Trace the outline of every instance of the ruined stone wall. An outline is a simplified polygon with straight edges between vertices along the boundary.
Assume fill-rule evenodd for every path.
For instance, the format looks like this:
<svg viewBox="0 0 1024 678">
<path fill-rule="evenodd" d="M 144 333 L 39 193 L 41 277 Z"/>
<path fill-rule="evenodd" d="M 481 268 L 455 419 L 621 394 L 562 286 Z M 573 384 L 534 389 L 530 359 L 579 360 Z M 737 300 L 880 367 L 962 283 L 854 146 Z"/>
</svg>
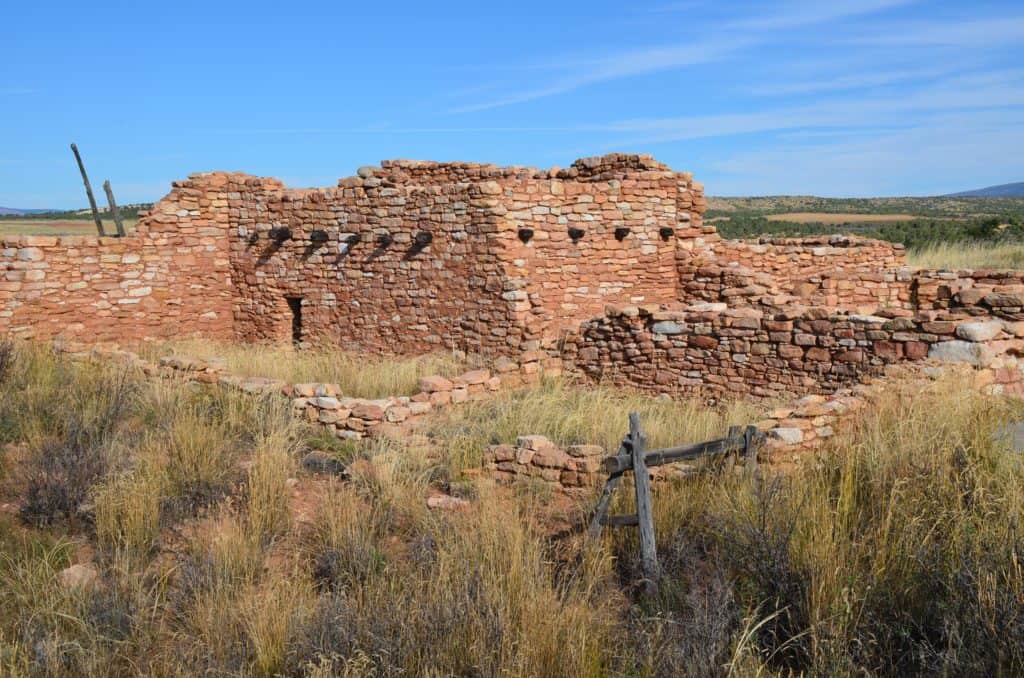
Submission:
<svg viewBox="0 0 1024 678">
<path fill-rule="evenodd" d="M 175 337 L 195 334 L 229 338 L 232 331 L 232 292 L 226 240 L 227 221 L 226 202 L 216 182 L 190 180 L 176 184 L 168 198 L 161 202 L 130 236 L 124 238 L 76 236 L 23 236 L 0 239 L 0 333 L 23 337 L 59 337 L 94 341 L 107 340 L 128 341 L 149 337 Z"/>
<path fill-rule="evenodd" d="M 231 261 L 238 298 L 235 314 L 237 335 L 244 340 L 291 340 L 293 312 L 287 299 L 300 300 L 303 339 L 336 342 L 348 348 L 395 353 L 419 353 L 456 348 L 472 352 L 515 351 L 523 335 L 512 320 L 512 303 L 504 297 L 505 279 L 495 253 L 501 248 L 493 188 L 487 182 L 410 185 L 399 183 L 385 169 L 341 181 L 337 188 L 302 191 L 284 189 L 278 182 L 241 175 L 230 176 L 232 225 Z M 428 234 L 431 242 L 416 244 L 418 234 Z M 289 237 L 281 242 L 274 236 L 286 228 Z"/>
<path fill-rule="evenodd" d="M 613 154 L 547 170 L 468 163 L 387 161 L 324 189 L 289 189 L 277 180 L 223 172 L 193 175 L 159 202 L 128 239 L 15 237 L 0 247 L 0 332 L 119 341 L 193 334 L 247 340 L 290 341 L 297 331 L 303 340 L 333 342 L 349 349 L 397 354 L 452 350 L 515 357 L 539 350 L 591 379 L 604 376 L 654 392 L 749 392 L 757 395 L 833 390 L 893 361 L 919 358 L 950 337 L 921 324 L 965 322 L 973 317 L 1024 320 L 1024 273 L 987 271 L 910 271 L 901 246 L 853 237 L 727 241 L 701 219 L 705 206 L 702 185 L 647 156 Z M 892 316 L 916 315 L 915 325 L 894 333 L 882 321 L 857 319 L 882 309 Z M 648 310 L 604 315 L 605 306 Z"/>
<path fill-rule="evenodd" d="M 688 174 L 678 174 L 647 156 L 607 156 L 578 161 L 568 170 L 550 170 L 545 176 L 521 177 L 502 186 L 503 227 L 514 237 L 503 239 L 505 246 L 499 253 L 516 306 L 517 320 L 526 330 L 526 350 L 553 339 L 603 310 L 608 303 L 638 304 L 675 302 L 679 295 L 675 251 L 690 235 L 690 223 L 699 220 L 704 209 L 702 187 Z"/>
<path fill-rule="evenodd" d="M 385 162 L 378 168 L 365 168 L 333 189 L 288 190 L 277 181 L 230 174 L 231 257 L 238 297 L 235 314 L 237 334 L 244 339 L 286 339 L 291 337 L 293 312 L 287 299 L 301 299 L 303 334 L 312 340 L 330 340 L 351 348 L 399 354 L 453 348 L 473 353 L 516 353 L 530 350 L 599 312 L 608 303 L 671 303 L 679 296 L 674 268 L 679 226 L 699 217 L 704 197 L 689 175 L 678 174 L 645 156 L 614 155 L 578 161 L 571 168 L 546 170 L 463 163 Z M 274 240 L 286 228 L 288 240 Z"/>
<path fill-rule="evenodd" d="M 880 306 L 903 306 L 909 299 L 909 277 L 897 274 L 906 265 L 905 251 L 902 245 L 851 236 L 828 236 L 801 238 L 764 238 L 759 241 L 724 240 L 709 228 L 704 228 L 701 239 L 677 262 L 684 300 L 724 301 L 734 305 L 782 305 L 795 298 L 805 303 L 868 312 Z"/>
<path fill-rule="evenodd" d="M 972 315 L 992 315 L 1011 320 L 1024 320 L 1024 272 L 1008 270 L 979 270 L 954 271 L 938 270 L 923 270 L 915 272 L 912 279 L 912 305 L 923 310 L 950 310 Z"/>
<path fill-rule="evenodd" d="M 580 331 L 566 341 L 561 353 L 566 370 L 594 381 L 606 381 L 652 393 L 693 394 L 713 398 L 728 394 L 764 397 L 832 392 L 843 386 L 856 383 L 867 375 L 879 374 L 888 365 L 904 361 L 919 361 L 927 358 L 990 367 L 1004 356 L 1024 353 L 1024 323 L 1010 323 L 988 317 L 982 320 L 959 313 L 931 312 L 912 317 L 910 312 L 892 313 L 889 317 L 840 313 L 832 309 L 795 306 L 786 311 L 775 312 L 752 308 L 697 308 L 673 310 L 631 307 L 610 310 L 603 316 L 582 324 Z"/>
</svg>

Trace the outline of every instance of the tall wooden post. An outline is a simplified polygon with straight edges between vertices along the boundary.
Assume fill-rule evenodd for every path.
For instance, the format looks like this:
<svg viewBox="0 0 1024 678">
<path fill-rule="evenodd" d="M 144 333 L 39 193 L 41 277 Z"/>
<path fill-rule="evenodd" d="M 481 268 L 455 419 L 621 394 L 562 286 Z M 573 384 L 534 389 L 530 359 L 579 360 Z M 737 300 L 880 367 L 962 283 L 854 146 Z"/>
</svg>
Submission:
<svg viewBox="0 0 1024 678">
<path fill-rule="evenodd" d="M 641 557 L 641 566 L 645 579 L 645 593 L 649 596 L 657 595 L 660 573 L 657 558 L 650 483 L 650 476 L 645 462 L 646 446 L 646 438 L 640 428 L 639 414 L 634 412 L 629 415 L 630 429 L 629 436 L 633 466 Z"/>
<path fill-rule="evenodd" d="M 106 180 L 103 186 L 111 213 L 116 227 L 118 237 L 124 237 L 125 233 L 122 220 L 115 200 L 109 180 Z"/>
<path fill-rule="evenodd" d="M 72 143 L 71 148 L 75 156 L 83 181 L 98 232 L 101 237 L 105 235 L 103 224 L 100 216 L 87 174 L 76 144 Z"/>
</svg>

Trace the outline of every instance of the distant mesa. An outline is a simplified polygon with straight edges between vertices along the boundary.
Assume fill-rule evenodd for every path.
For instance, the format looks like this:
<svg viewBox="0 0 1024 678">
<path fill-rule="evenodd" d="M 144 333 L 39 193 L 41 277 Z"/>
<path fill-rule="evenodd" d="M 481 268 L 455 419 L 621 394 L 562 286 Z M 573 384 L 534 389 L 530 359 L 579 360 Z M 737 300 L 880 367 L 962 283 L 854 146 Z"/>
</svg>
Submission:
<svg viewBox="0 0 1024 678">
<path fill-rule="evenodd" d="M 1024 182 L 1018 182 L 992 186 L 979 189 L 950 194 L 945 197 L 1024 197 Z"/>
</svg>

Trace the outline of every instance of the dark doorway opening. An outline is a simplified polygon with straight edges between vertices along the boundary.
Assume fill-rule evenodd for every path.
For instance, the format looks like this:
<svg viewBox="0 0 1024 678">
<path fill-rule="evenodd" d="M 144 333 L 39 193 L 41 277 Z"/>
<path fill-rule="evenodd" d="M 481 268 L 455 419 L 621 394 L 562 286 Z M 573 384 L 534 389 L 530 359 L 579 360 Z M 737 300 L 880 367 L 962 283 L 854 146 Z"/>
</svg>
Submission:
<svg viewBox="0 0 1024 678">
<path fill-rule="evenodd" d="M 286 297 L 287 303 L 292 315 L 291 334 L 293 343 L 297 345 L 301 343 L 303 338 L 302 325 L 302 297 Z"/>
</svg>

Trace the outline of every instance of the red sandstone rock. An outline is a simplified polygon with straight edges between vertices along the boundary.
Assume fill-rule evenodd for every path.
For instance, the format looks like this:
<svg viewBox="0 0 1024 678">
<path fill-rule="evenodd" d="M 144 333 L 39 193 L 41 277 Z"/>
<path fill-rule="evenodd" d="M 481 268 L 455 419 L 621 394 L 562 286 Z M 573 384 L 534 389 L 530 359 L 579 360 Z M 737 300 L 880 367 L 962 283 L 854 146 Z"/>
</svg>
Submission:
<svg viewBox="0 0 1024 678">
<path fill-rule="evenodd" d="M 419 385 L 422 392 L 427 393 L 434 393 L 438 392 L 451 391 L 453 387 L 452 381 L 438 375 L 421 377 Z"/>
</svg>

